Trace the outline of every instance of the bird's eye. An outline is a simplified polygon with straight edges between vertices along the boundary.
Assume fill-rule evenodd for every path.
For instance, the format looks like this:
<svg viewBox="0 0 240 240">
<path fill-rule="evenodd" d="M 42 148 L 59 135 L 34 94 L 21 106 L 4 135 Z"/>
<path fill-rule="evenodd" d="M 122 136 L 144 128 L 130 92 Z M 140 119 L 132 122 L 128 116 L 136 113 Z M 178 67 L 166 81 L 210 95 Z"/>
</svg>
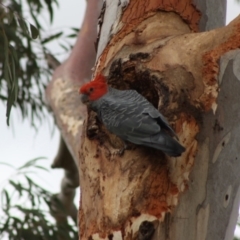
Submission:
<svg viewBox="0 0 240 240">
<path fill-rule="evenodd" d="M 93 92 L 94 89 L 91 87 L 90 89 L 89 87 L 89 92 Z"/>
</svg>

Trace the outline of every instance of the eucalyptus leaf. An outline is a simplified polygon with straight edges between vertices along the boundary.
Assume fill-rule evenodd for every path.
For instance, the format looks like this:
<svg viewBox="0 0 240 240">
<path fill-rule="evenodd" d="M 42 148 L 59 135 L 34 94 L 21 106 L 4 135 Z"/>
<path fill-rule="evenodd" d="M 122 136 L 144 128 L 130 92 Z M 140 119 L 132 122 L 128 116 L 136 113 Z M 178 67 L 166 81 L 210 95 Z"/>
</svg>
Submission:
<svg viewBox="0 0 240 240">
<path fill-rule="evenodd" d="M 31 35 L 33 39 L 36 39 L 39 35 L 39 31 L 38 30 L 34 25 L 30 24 Z"/>
<path fill-rule="evenodd" d="M 60 37 L 61 35 L 62 37 L 63 32 L 61 32 L 63 31 L 59 32 L 50 36 L 46 38 L 41 41 L 42 44 L 45 44 L 55 39 Z"/>
<path fill-rule="evenodd" d="M 0 221 L 0 239 L 19 240 L 39 239 L 44 240 L 62 239 L 77 240 L 78 238 L 77 227 L 68 223 L 68 221 L 65 221 L 60 224 L 56 225 L 52 218 L 50 211 L 52 212 L 52 193 L 51 193 L 42 187 L 31 177 L 26 173 L 22 179 L 21 174 L 22 176 L 21 168 L 33 169 L 37 167 L 40 171 L 47 169 L 43 164 L 42 158 L 39 157 L 31 160 L 21 166 L 16 168 L 16 180 L 12 175 L 7 184 L 5 184 L 3 189 L 1 189 L 1 200 L 2 210 Z M 64 206 L 59 202 L 59 206 L 64 211 Z M 16 192 L 18 197 L 14 197 Z M 13 188 L 9 188 L 10 185 Z M 11 189 L 13 189 L 11 194 Z M 45 209 L 49 208 L 49 210 Z"/>
</svg>

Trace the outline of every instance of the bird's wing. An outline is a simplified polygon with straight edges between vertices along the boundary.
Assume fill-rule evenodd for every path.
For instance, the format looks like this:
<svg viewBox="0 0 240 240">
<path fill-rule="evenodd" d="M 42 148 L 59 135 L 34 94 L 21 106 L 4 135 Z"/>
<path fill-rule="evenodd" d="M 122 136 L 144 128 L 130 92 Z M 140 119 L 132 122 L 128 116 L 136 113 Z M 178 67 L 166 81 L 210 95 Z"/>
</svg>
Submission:
<svg viewBox="0 0 240 240">
<path fill-rule="evenodd" d="M 162 127 L 161 128 L 165 129 L 166 130 L 171 134 L 169 135 L 176 136 L 174 137 L 178 138 L 175 132 L 169 124 L 165 117 L 156 109 L 155 110 L 155 107 L 153 111 L 152 109 L 148 111 L 148 114 L 153 118 L 157 119 L 158 124 Z M 156 112 L 157 110 L 158 114 Z"/>
<path fill-rule="evenodd" d="M 144 97 L 139 94 L 134 90 L 129 90 L 127 91 L 118 91 L 117 93 L 113 94 L 114 98 L 106 99 L 106 103 L 102 105 L 101 113 L 101 117 L 103 122 L 111 132 L 122 137 L 123 138 L 127 138 L 124 136 L 141 137 L 148 137 L 157 133 L 162 129 L 157 120 L 160 115 L 153 112 L 155 111 L 159 113 Z M 148 111 L 150 108 L 150 114 Z"/>
<path fill-rule="evenodd" d="M 143 110 L 143 111 L 145 114 L 149 114 L 152 118 L 156 119 L 158 123 L 161 127 L 163 129 L 167 130 L 167 132 L 171 133 L 169 134 L 176 137 L 177 138 L 178 138 L 176 134 L 169 124 L 165 117 L 164 117 L 151 103 L 148 107 Z M 144 97 L 143 99 L 146 101 L 147 101 Z"/>
<path fill-rule="evenodd" d="M 126 90 L 128 91 L 124 91 L 124 97 L 122 96 L 121 98 L 122 91 L 118 91 L 120 102 L 121 100 L 121 104 L 124 104 L 123 100 L 124 102 L 125 100 L 125 104 L 137 105 L 139 111 L 140 109 L 142 113 L 148 115 L 152 118 L 155 119 L 162 129 L 164 129 L 168 131 L 171 135 L 176 137 L 177 139 L 177 135 L 176 134 L 169 124 L 165 117 L 145 98 L 136 91 L 134 90 Z"/>
</svg>

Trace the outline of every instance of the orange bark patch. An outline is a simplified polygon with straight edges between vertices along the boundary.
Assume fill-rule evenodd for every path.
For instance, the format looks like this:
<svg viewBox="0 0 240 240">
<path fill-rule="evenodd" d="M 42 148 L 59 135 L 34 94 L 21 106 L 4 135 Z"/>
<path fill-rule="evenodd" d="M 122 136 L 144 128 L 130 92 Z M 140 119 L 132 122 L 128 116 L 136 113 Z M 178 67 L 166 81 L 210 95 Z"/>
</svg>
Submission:
<svg viewBox="0 0 240 240">
<path fill-rule="evenodd" d="M 228 52 L 228 51 L 236 49 L 240 47 L 240 24 L 236 24 L 235 28 L 236 29 L 232 31 L 232 36 L 231 36 L 224 42 L 219 45 L 213 49 L 207 52 L 203 55 L 203 74 L 204 84 L 207 86 L 213 86 L 217 84 L 217 78 L 219 71 L 219 65 L 218 61 L 219 61 L 221 56 Z M 217 97 L 217 96 L 210 94 L 208 96 L 204 95 L 201 98 L 201 102 L 204 102 L 205 111 L 206 111 L 210 110 Z"/>
<path fill-rule="evenodd" d="M 171 185 L 169 190 L 172 195 L 175 195 L 179 193 L 179 190 L 175 184 L 171 184 Z"/>
<path fill-rule="evenodd" d="M 127 23 L 129 23 L 137 19 L 141 20 L 145 15 L 147 13 L 153 12 L 161 10 L 166 11 L 172 11 L 178 13 L 189 25 L 191 29 L 197 32 L 198 30 L 198 25 L 200 18 L 201 14 L 200 13 L 193 4 L 191 0 L 182 1 L 176 0 L 144 0 L 142 1 L 131 1 L 128 6 L 124 13 L 123 12 L 122 22 Z"/>
<path fill-rule="evenodd" d="M 149 214 L 154 216 L 160 219 L 164 216 L 167 211 L 168 213 L 170 209 L 167 203 L 167 199 L 172 193 L 173 192 L 172 185 L 167 168 L 167 166 L 161 169 L 161 168 L 155 166 L 151 173 L 151 177 L 148 178 L 148 181 L 149 185 L 146 185 L 147 189 L 146 188 L 143 194 L 144 199 L 144 203 L 141 207 L 140 212 Z M 177 186 L 174 190 L 175 193 L 177 190 Z M 140 205 L 142 204 L 141 202 Z"/>
<path fill-rule="evenodd" d="M 79 213 L 78 220 L 79 218 L 79 226 L 80 230 L 79 235 L 79 239 L 88 239 L 88 237 L 90 237 L 95 231 L 96 233 L 96 229 L 98 229 L 96 221 L 92 221 L 90 225 L 89 223 L 86 228 L 86 216 L 85 216 L 82 208 L 80 208 Z M 80 205 L 81 207 L 81 202 Z"/>
<path fill-rule="evenodd" d="M 161 219 L 165 214 L 165 213 L 169 211 L 169 208 L 166 201 L 162 201 L 162 202 L 157 199 L 152 199 L 152 200 L 149 205 L 148 208 L 148 209 L 147 213 L 158 218 L 159 219 Z"/>
<path fill-rule="evenodd" d="M 156 11 L 174 12 L 178 14 L 189 26 L 193 31 L 198 32 L 198 25 L 200 18 L 201 14 L 192 3 L 192 0 L 181 1 L 177 0 L 160 0 L 162 1 L 156 0 L 142 0 L 138 1 L 132 0 L 127 7 L 122 16 L 121 21 L 123 24 L 123 26 L 117 34 L 115 34 L 101 55 L 97 72 L 102 72 L 103 66 L 110 48 L 123 39 L 128 34 L 135 31 L 138 25 L 144 20 L 154 15 Z"/>
</svg>

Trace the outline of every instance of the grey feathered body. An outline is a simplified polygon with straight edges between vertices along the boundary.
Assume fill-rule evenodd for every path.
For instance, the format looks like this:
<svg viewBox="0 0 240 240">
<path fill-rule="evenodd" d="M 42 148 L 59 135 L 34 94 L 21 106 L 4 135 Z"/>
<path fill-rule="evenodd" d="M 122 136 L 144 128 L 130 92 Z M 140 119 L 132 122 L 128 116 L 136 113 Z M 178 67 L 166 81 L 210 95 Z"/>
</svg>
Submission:
<svg viewBox="0 0 240 240">
<path fill-rule="evenodd" d="M 115 89 L 109 87 L 109 91 L 103 96 L 97 100 L 92 102 L 90 106 L 93 110 L 97 112 L 98 116 L 109 131 L 126 141 L 126 140 L 138 145 L 142 145 L 158 149 L 171 156 L 179 156 L 186 149 L 177 141 L 172 137 L 177 135 L 175 133 L 161 113 L 149 102 L 135 90 L 125 90 L 123 91 Z"/>
</svg>

